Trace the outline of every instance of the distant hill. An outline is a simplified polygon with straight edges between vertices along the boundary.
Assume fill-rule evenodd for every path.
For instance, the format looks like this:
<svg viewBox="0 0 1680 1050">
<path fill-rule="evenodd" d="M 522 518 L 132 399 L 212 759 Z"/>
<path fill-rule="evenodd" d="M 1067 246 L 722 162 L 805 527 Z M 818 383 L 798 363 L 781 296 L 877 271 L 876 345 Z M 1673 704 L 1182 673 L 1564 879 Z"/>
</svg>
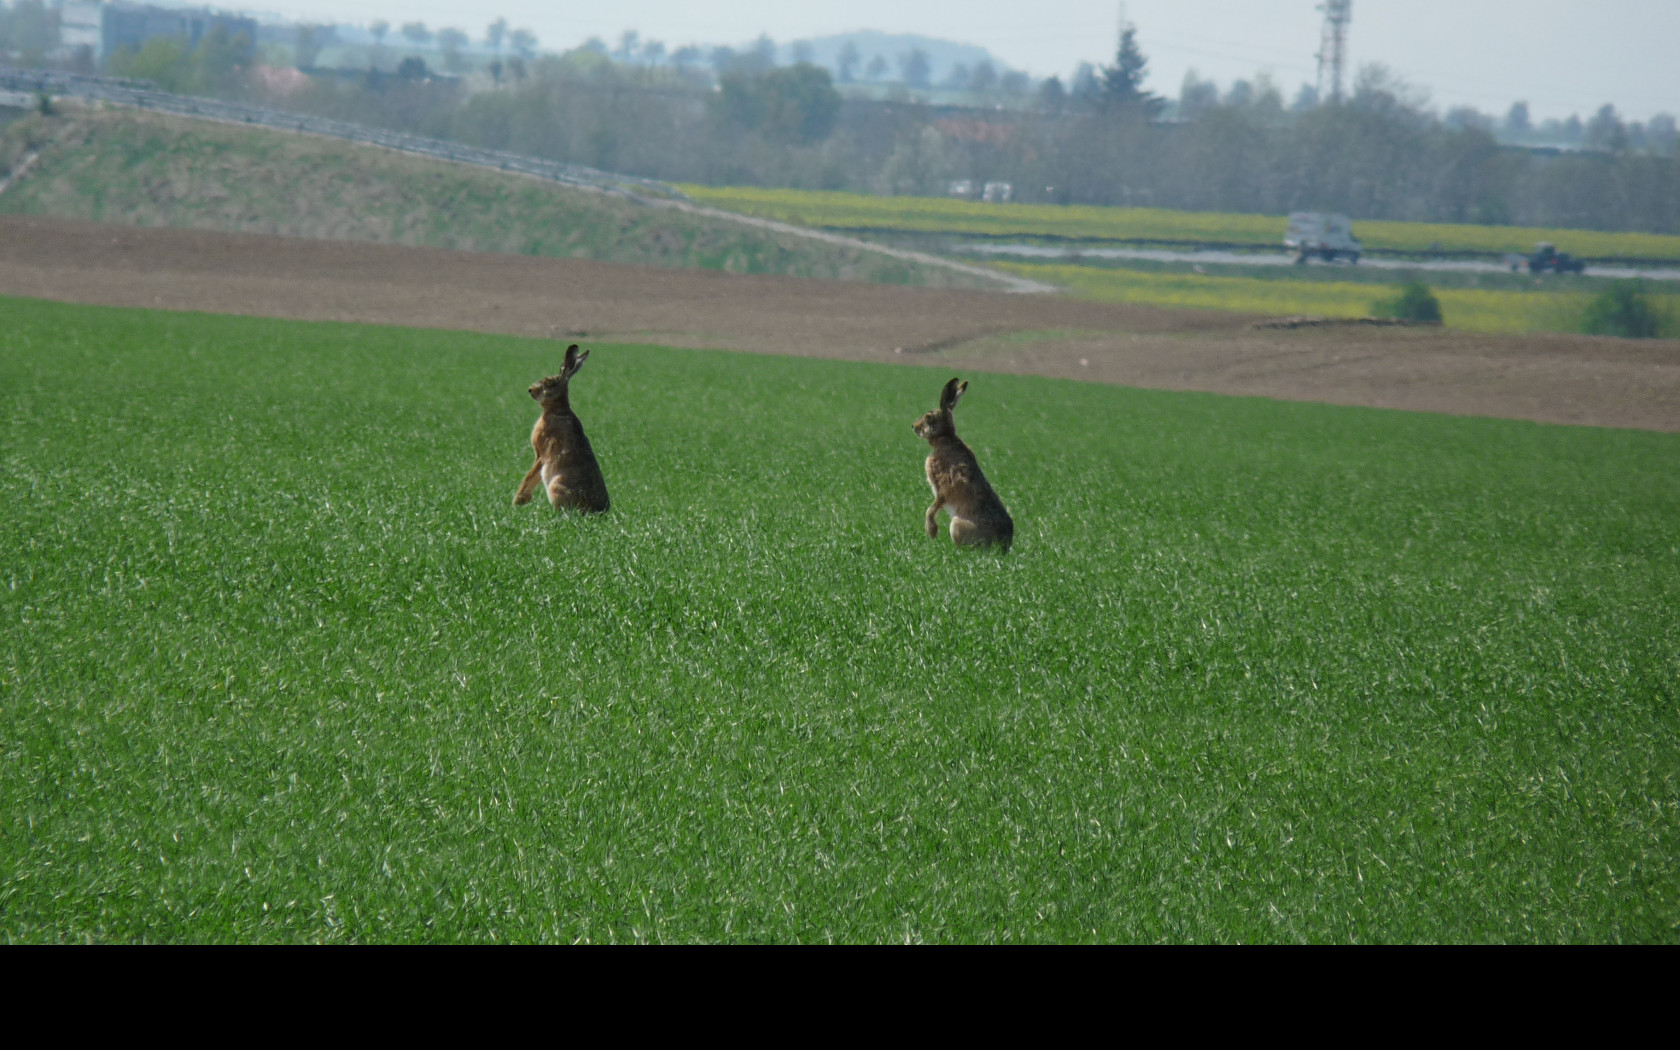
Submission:
<svg viewBox="0 0 1680 1050">
<path fill-rule="evenodd" d="M 879 55 L 889 64 L 889 79 L 898 79 L 898 57 L 919 47 L 928 54 L 931 67 L 931 79 L 936 84 L 943 80 L 958 63 L 972 68 L 981 61 L 990 61 L 1000 74 L 1012 68 L 983 47 L 914 34 L 890 34 L 875 30 L 863 30 L 782 44 L 778 49 L 777 61 L 786 64 L 795 61 L 797 48 L 803 45 L 810 48 L 812 62 L 832 70 L 838 68 L 840 52 L 848 41 L 855 44 L 861 59 L 857 75 L 860 79 L 873 56 Z"/>
<path fill-rule="evenodd" d="M 841 244 L 755 227 L 743 222 L 643 205 L 624 199 L 531 178 L 306 134 L 113 108 L 93 109 L 61 102 L 57 117 L 26 116 L 0 128 L 0 180 L 27 163 L 27 173 L 0 192 L 0 213 L 27 214 L 145 226 L 166 226 L 374 242 L 753 273 L 940 286 L 987 287 L 996 283 L 965 273 Z"/>
</svg>

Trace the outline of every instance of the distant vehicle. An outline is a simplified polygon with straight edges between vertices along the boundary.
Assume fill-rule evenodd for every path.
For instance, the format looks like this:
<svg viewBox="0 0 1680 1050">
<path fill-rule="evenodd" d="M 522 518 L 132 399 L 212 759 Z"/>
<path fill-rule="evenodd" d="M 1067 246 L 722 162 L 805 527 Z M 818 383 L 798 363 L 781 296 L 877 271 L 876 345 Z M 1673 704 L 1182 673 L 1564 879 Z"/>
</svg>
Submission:
<svg viewBox="0 0 1680 1050">
<path fill-rule="evenodd" d="M 1564 274 L 1584 272 L 1584 261 L 1573 257 L 1568 252 L 1558 252 L 1553 244 L 1546 242 L 1541 242 L 1536 245 L 1534 253 L 1526 261 L 1531 274 L 1552 273 Z"/>
<path fill-rule="evenodd" d="M 1011 182 L 1001 181 L 989 181 L 984 184 L 982 195 L 982 200 L 988 203 L 1007 203 L 1013 199 L 1013 188 Z"/>
<path fill-rule="evenodd" d="M 974 183 L 970 180 L 964 179 L 962 180 L 953 180 L 948 183 L 947 192 L 949 197 L 964 199 L 972 199 L 975 195 Z"/>
<path fill-rule="evenodd" d="M 1330 263 L 1345 256 L 1351 264 L 1357 264 L 1363 247 L 1351 234 L 1351 222 L 1347 216 L 1338 214 L 1298 212 L 1290 215 L 1288 228 L 1284 241 L 1285 246 L 1297 252 L 1297 264 L 1304 264 L 1314 255 Z"/>
</svg>

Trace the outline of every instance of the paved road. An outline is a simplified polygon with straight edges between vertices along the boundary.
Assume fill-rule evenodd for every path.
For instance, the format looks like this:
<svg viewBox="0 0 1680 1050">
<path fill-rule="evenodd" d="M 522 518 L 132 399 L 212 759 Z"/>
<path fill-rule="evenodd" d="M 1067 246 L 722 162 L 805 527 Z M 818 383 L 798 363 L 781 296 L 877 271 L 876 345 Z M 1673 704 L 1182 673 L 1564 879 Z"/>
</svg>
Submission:
<svg viewBox="0 0 1680 1050">
<path fill-rule="evenodd" d="M 977 255 L 1060 260 L 1075 260 L 1082 258 L 1264 267 L 1291 267 L 1297 264 L 1293 253 L 1219 250 L 1180 250 L 1114 247 L 1070 247 L 1034 244 L 957 242 L 950 246 L 950 251 Z M 1364 269 L 1501 274 L 1512 272 L 1509 261 L 1458 259 L 1414 259 L 1375 257 L 1366 254 L 1357 265 Z M 1585 276 L 1612 278 L 1645 278 L 1657 280 L 1680 280 L 1680 268 L 1653 266 L 1620 266 L 1599 264 L 1586 267 Z M 1314 261 L 1309 265 L 1348 265 L 1344 263 L 1327 264 Z"/>
</svg>

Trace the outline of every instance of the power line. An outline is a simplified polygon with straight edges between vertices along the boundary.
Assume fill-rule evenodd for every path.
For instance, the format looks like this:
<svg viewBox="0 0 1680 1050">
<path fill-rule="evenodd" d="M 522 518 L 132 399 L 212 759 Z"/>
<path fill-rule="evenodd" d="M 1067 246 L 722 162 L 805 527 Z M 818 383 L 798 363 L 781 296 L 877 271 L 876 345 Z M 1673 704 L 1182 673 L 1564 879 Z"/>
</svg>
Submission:
<svg viewBox="0 0 1680 1050">
<path fill-rule="evenodd" d="M 1298 63 L 1277 60 L 1268 55 L 1264 56 L 1254 53 L 1243 54 L 1170 43 L 1161 43 L 1158 38 L 1151 46 L 1152 50 L 1182 54 L 1198 55 L 1203 57 L 1220 59 L 1228 61 L 1252 63 L 1263 68 L 1272 68 L 1310 75 L 1313 71 L 1313 67 Z"/>
</svg>

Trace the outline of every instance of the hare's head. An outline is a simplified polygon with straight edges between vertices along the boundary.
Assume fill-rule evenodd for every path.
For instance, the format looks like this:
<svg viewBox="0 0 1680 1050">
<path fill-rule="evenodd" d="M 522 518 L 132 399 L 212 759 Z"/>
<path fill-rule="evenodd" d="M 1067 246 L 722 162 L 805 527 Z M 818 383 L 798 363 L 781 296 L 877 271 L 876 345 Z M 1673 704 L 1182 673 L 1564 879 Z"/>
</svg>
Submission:
<svg viewBox="0 0 1680 1050">
<path fill-rule="evenodd" d="M 581 368 L 589 355 L 589 351 L 579 352 L 579 347 L 575 343 L 567 348 L 560 373 L 546 377 L 531 385 L 528 392 L 533 399 L 545 404 L 558 401 L 562 402 L 566 399 L 569 381 Z"/>
<path fill-rule="evenodd" d="M 939 438 L 955 436 L 954 420 L 952 412 L 957 402 L 967 389 L 966 381 L 959 382 L 954 376 L 945 386 L 942 392 L 938 409 L 926 413 L 912 425 L 916 435 L 931 442 Z"/>
</svg>

